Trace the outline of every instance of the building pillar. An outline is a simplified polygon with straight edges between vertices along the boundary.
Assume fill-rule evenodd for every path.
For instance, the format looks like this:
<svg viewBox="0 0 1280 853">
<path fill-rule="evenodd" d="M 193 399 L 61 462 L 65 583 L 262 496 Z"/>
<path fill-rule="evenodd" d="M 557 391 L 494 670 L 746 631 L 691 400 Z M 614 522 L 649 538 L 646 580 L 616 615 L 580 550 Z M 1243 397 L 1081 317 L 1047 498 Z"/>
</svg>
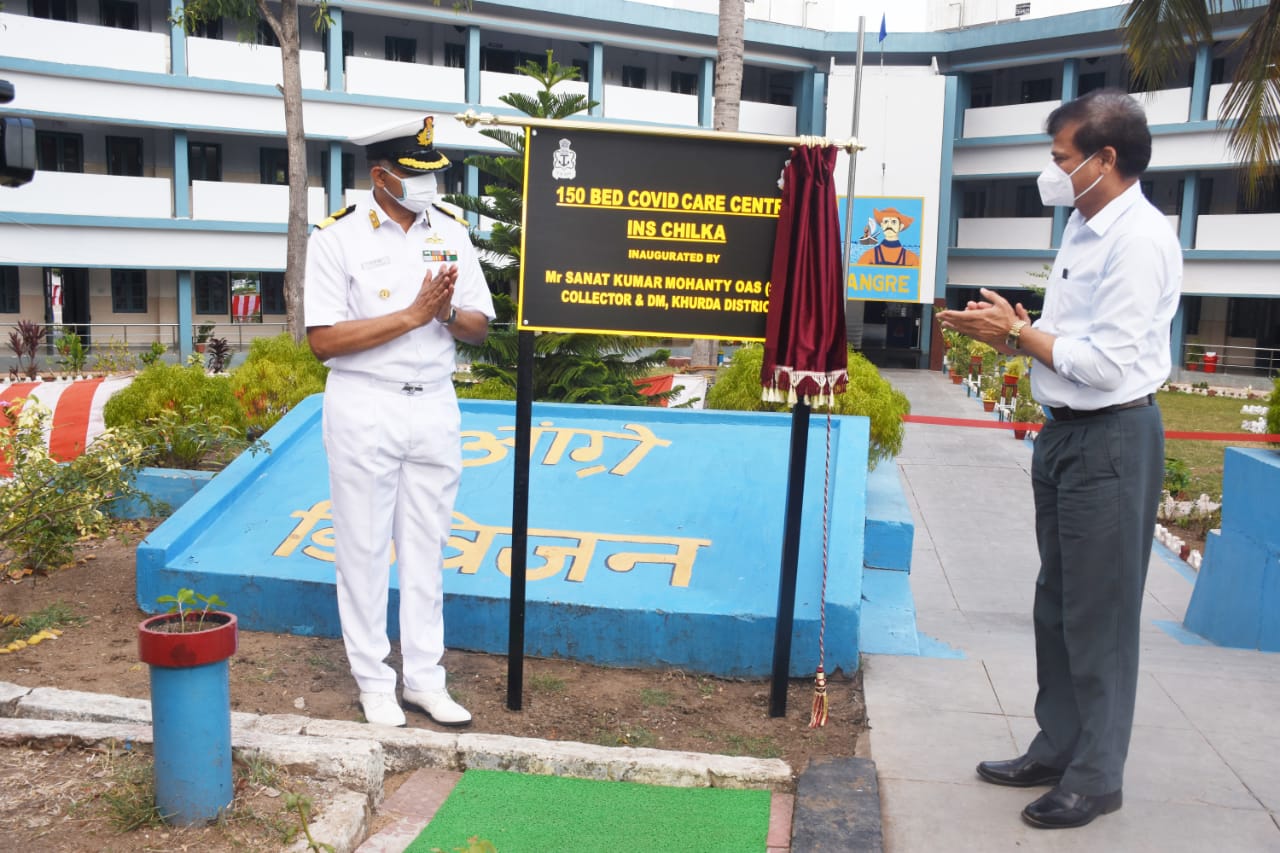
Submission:
<svg viewBox="0 0 1280 853">
<path fill-rule="evenodd" d="M 703 59 L 698 91 L 698 107 L 699 127 L 710 128 L 714 126 L 714 83 L 715 63 L 714 59 L 708 57 Z"/>
<path fill-rule="evenodd" d="M 1184 347 L 1186 322 L 1184 301 L 1187 297 L 1183 296 L 1179 298 L 1179 305 L 1171 323 L 1170 335 L 1171 377 L 1178 377 L 1183 368 L 1182 354 Z"/>
<path fill-rule="evenodd" d="M 1069 58 L 1063 62 L 1063 69 L 1061 99 L 1063 103 L 1074 99 L 1078 96 L 1079 84 L 1079 59 Z"/>
<path fill-rule="evenodd" d="M 605 95 L 604 88 L 604 44 L 599 42 L 592 42 L 591 47 L 591 57 L 588 70 L 588 99 L 594 103 L 588 113 L 593 116 L 603 116 Z"/>
<path fill-rule="evenodd" d="M 171 24 L 170 33 L 170 75 L 182 77 L 187 76 L 186 44 L 186 34 L 184 28 L 177 24 Z M 169 0 L 169 16 L 171 21 L 182 9 L 185 0 Z"/>
<path fill-rule="evenodd" d="M 963 138 L 964 130 L 965 113 L 971 102 L 971 75 L 966 72 L 961 72 L 948 79 L 953 81 L 956 89 L 956 103 L 951 111 L 954 115 L 954 133 L 953 138 Z"/>
<path fill-rule="evenodd" d="M 1213 44 L 1201 44 L 1197 46 L 1190 99 L 1189 121 L 1203 121 L 1207 120 L 1208 101 L 1212 78 Z"/>
<path fill-rule="evenodd" d="M 481 104 L 481 46 L 480 41 L 481 31 L 478 26 L 468 26 L 466 36 L 466 53 L 464 75 L 464 96 L 469 105 L 475 106 Z"/>
<path fill-rule="evenodd" d="M 174 214 L 175 218 L 191 218 L 190 187 L 189 156 L 188 138 L 186 131 L 176 129 L 173 133 L 173 194 Z"/>
<path fill-rule="evenodd" d="M 193 273 L 189 270 L 177 270 L 176 275 L 178 322 L 179 363 L 184 364 L 192 352 L 193 346 Z"/>
<path fill-rule="evenodd" d="M 1199 206 L 1199 193 L 1200 173 L 1192 171 L 1185 174 L 1183 180 L 1183 191 L 1179 224 L 1179 239 L 1181 247 L 1185 250 L 1193 249 L 1195 244 L 1197 217 Z"/>
<path fill-rule="evenodd" d="M 826 132 L 825 112 L 826 74 L 812 68 L 798 72 L 799 82 L 797 104 L 797 122 L 796 133 L 802 135 L 824 136 Z"/>
<path fill-rule="evenodd" d="M 473 197 L 481 196 L 480 185 L 480 173 L 478 167 L 466 164 L 464 174 L 464 194 Z M 479 229 L 480 219 L 478 212 L 468 211 L 464 214 L 473 227 Z"/>
<path fill-rule="evenodd" d="M 1056 205 L 1052 209 L 1051 241 L 1050 246 L 1055 249 L 1060 248 L 1062 238 L 1068 218 L 1072 209 L 1061 205 Z"/>
<path fill-rule="evenodd" d="M 330 141 L 325 155 L 328 159 L 328 181 L 326 189 L 328 197 L 328 211 L 337 211 L 345 207 L 344 190 L 342 179 L 342 150 L 341 143 L 337 141 Z"/>
<path fill-rule="evenodd" d="M 330 5 L 327 10 L 332 23 L 325 33 L 325 51 L 327 62 L 327 87 L 329 91 L 341 92 L 345 90 L 344 78 L 345 70 L 345 58 L 343 54 L 343 9 Z"/>
</svg>

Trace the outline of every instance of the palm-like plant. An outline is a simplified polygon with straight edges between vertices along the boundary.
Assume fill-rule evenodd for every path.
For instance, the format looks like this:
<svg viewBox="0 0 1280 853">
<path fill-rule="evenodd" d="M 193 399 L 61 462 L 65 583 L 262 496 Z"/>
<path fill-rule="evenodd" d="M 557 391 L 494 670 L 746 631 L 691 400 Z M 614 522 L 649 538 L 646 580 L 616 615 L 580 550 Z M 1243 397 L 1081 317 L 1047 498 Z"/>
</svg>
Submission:
<svg viewBox="0 0 1280 853">
<path fill-rule="evenodd" d="M 506 295 L 511 283 L 519 278 L 524 185 L 525 135 L 517 131 L 485 128 L 481 133 L 511 148 L 515 155 L 476 155 L 465 160 L 493 180 L 484 187 L 486 196 L 449 195 L 446 201 L 494 221 L 488 238 L 473 234 L 487 282 L 493 292 L 497 322 L 483 345 L 458 344 L 460 349 L 472 362 L 471 372 L 480 379 L 496 379 L 515 389 L 518 339 L 516 303 Z M 641 394 L 633 381 L 665 362 L 669 353 L 663 349 L 642 357 L 643 337 L 547 332 L 535 338 L 534 399 L 566 402 L 644 405 L 654 398 Z M 553 92 L 554 85 L 577 78 L 578 69 L 556 63 L 550 50 L 545 65 L 530 61 L 515 69 L 543 86 L 535 94 L 509 93 L 499 100 L 533 118 L 563 119 L 591 108 L 595 104 L 584 95 Z"/>
<path fill-rule="evenodd" d="M 1271 0 L 1231 47 L 1241 58 L 1223 105 L 1224 118 L 1220 126 L 1229 127 L 1229 144 L 1246 173 L 1245 198 L 1256 199 L 1262 183 L 1274 179 L 1280 158 L 1280 0 Z M 1213 43 L 1212 16 L 1223 12 L 1227 0 L 1132 0 L 1121 19 L 1125 30 L 1125 50 L 1136 74 L 1158 87 L 1190 61 L 1197 43 Z M 1240 0 L 1232 0 L 1230 6 L 1236 10 L 1246 5 Z"/>
</svg>

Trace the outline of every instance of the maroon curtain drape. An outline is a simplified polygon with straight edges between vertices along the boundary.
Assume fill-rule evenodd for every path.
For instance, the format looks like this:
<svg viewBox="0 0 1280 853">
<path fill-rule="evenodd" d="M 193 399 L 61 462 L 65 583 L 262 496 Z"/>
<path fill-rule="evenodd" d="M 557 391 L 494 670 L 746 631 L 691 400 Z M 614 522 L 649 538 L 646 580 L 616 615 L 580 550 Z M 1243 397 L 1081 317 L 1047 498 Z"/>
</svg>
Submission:
<svg viewBox="0 0 1280 853">
<path fill-rule="evenodd" d="M 782 199 L 773 257 L 769 308 L 761 379 L 764 400 L 789 403 L 829 401 L 847 385 L 847 363 L 844 289 L 842 281 L 838 213 L 833 177 L 837 151 L 836 147 L 796 147 L 783 171 Z"/>
</svg>

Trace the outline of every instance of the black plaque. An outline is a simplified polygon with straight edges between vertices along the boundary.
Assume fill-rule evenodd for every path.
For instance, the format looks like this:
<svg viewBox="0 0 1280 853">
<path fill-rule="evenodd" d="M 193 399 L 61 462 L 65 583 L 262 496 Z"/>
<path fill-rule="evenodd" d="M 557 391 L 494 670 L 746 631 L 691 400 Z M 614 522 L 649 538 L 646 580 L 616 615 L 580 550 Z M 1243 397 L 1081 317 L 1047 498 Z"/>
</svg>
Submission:
<svg viewBox="0 0 1280 853">
<path fill-rule="evenodd" d="M 653 336 L 764 340 L 773 245 L 781 199 L 778 181 L 789 151 L 785 145 L 540 128 L 528 131 L 518 327 L 522 330 L 614 333 Z"/>
</svg>

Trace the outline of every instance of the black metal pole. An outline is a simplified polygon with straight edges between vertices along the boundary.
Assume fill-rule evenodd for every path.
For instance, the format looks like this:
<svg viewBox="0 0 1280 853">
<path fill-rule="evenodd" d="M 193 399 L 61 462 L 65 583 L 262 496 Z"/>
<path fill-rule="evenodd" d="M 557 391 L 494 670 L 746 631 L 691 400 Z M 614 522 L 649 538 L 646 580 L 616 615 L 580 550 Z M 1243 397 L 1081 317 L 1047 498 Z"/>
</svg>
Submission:
<svg viewBox="0 0 1280 853">
<path fill-rule="evenodd" d="M 769 709 L 770 717 L 785 717 L 793 625 L 807 450 L 810 409 L 808 404 L 800 401 L 792 409 L 791 436 L 783 545 L 781 559 Z"/>
<path fill-rule="evenodd" d="M 531 420 L 533 389 L 534 332 L 518 332 L 518 345 L 512 517 L 512 550 L 509 605 L 508 677 L 507 707 L 514 711 L 522 709 L 528 524 L 529 468 L 531 445 Z"/>
</svg>

